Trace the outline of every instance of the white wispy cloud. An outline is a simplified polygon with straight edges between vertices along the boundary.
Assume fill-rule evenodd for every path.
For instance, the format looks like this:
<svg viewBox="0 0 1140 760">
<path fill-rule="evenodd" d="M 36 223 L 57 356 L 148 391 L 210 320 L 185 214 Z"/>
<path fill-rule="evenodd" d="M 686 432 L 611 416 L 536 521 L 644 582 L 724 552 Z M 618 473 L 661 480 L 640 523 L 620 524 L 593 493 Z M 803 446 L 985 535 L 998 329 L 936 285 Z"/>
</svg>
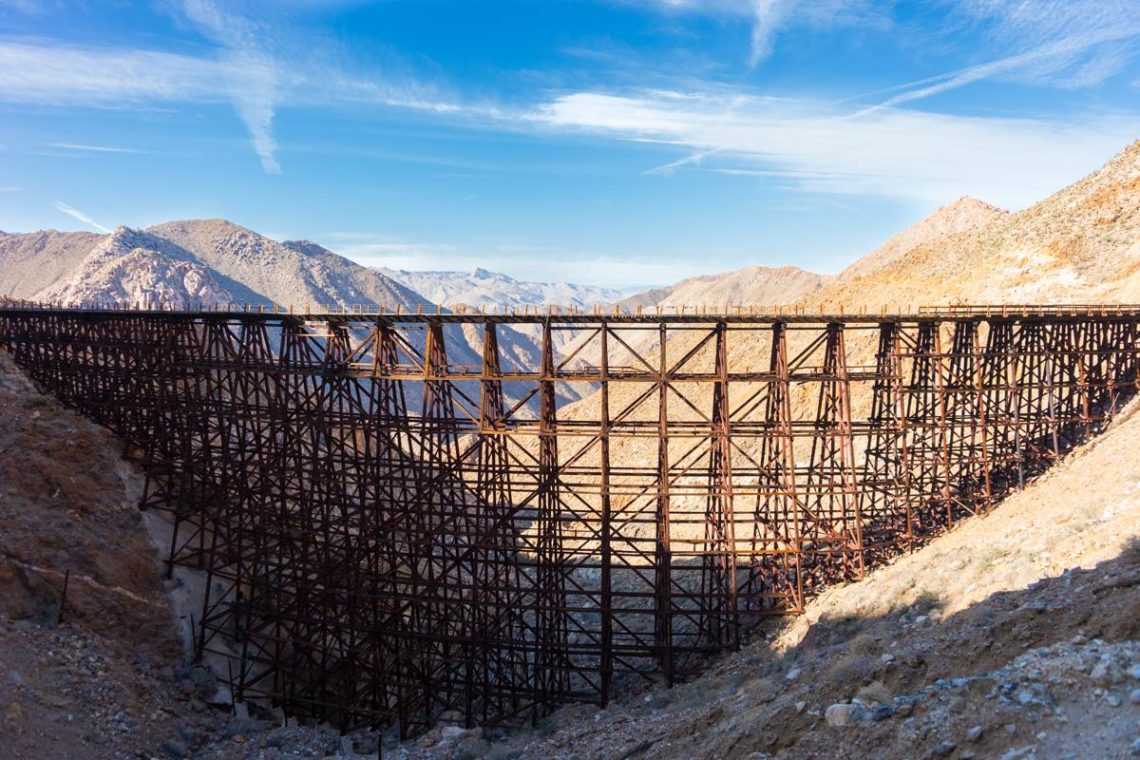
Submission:
<svg viewBox="0 0 1140 760">
<path fill-rule="evenodd" d="M 139 149 L 111 146 L 106 146 L 72 143 L 48 143 L 48 147 L 79 151 L 102 153 L 131 154 L 146 154 L 149 152 Z"/>
<path fill-rule="evenodd" d="M 794 4 L 794 0 L 754 0 L 753 7 L 755 16 L 751 39 L 750 65 L 755 66 L 772 54 L 775 35 L 779 28 L 785 21 Z"/>
<path fill-rule="evenodd" d="M 99 223 L 86 213 L 67 204 L 57 200 L 53 205 L 57 210 L 82 222 L 103 233 L 111 233 L 110 229 Z"/>
<path fill-rule="evenodd" d="M 889 14 L 893 3 L 880 0 L 615 0 L 619 2 L 654 7 L 669 13 L 695 13 L 735 17 L 751 26 L 749 65 L 755 67 L 774 52 L 778 35 L 787 28 L 796 27 L 816 29 L 862 26 L 882 28 L 890 24 Z"/>
<path fill-rule="evenodd" d="M 224 64 L 228 76 L 223 86 L 227 89 L 243 122 L 249 131 L 253 147 L 267 173 L 281 173 L 281 166 L 276 157 L 277 143 L 273 136 L 272 125 L 282 94 L 279 82 L 282 75 L 282 67 L 265 46 L 267 32 L 250 19 L 224 9 L 221 4 L 207 0 L 184 0 L 183 8 L 188 19 L 221 47 L 220 61 Z"/>
<path fill-rule="evenodd" d="M 1003 40 L 1035 43 L 1034 47 L 984 63 L 907 83 L 871 94 L 895 93 L 885 100 L 862 111 L 858 115 L 926 98 L 980 81 L 997 78 L 1071 87 L 1082 87 L 1097 84 L 1119 71 L 1130 58 L 1140 54 L 1140 50 L 1135 43 L 1140 36 L 1140 6 L 1130 6 L 1135 10 L 1125 13 L 1105 13 L 1115 5 L 1107 2 L 1102 8 L 1090 7 L 1080 19 L 1056 12 L 1037 16 L 1009 30 L 1010 18 L 999 19 L 999 35 Z M 1019 16 L 1018 9 L 1010 9 L 1011 16 Z M 1071 23 L 1059 24 L 1062 17 Z M 1004 8 L 1007 4 L 994 2 Z"/>
<path fill-rule="evenodd" d="M 217 82 L 227 76 L 224 65 L 207 59 L 155 51 L 74 46 L 50 40 L 0 41 L 0 101 L 54 105 L 89 105 L 99 107 L 118 107 L 155 101 L 184 102 L 219 101 L 224 99 Z"/>
<path fill-rule="evenodd" d="M 973 49 L 980 54 L 997 53 L 1004 62 L 992 68 L 985 66 L 970 67 L 947 88 L 998 75 L 1015 76 L 1023 80 L 1068 87 L 1093 85 L 1122 70 L 1140 51 L 1140 46 L 1128 42 L 1140 17 L 1140 7 L 1135 0 L 1051 0 L 934 0 L 923 10 L 937 22 L 925 28 L 893 19 L 894 3 L 887 0 L 612 0 L 655 8 L 670 14 L 686 13 L 734 17 L 751 26 L 750 66 L 757 66 L 776 50 L 780 35 L 787 30 L 853 28 L 883 31 L 901 24 L 910 45 L 920 47 L 930 41 L 943 46 L 952 35 L 969 35 Z M 936 79 L 952 79 L 953 72 Z"/>
<path fill-rule="evenodd" d="M 650 92 L 620 95 L 584 92 L 559 97 L 535 110 L 530 119 L 546 128 L 585 131 L 614 138 L 650 140 L 685 146 L 692 153 L 715 152 L 715 166 L 706 159 L 705 170 L 762 176 L 798 189 L 830 193 L 870 194 L 943 202 L 966 193 L 1006 206 L 1022 207 L 1088 172 L 1135 138 L 1136 115 L 1125 114 L 1054 120 L 956 116 L 887 107 L 853 120 L 835 104 L 727 94 L 707 95 Z"/>
<path fill-rule="evenodd" d="M 643 172 L 644 175 L 671 175 L 679 168 L 691 165 L 700 165 L 705 159 L 718 153 L 721 149 L 716 148 L 697 152 L 677 160 L 656 166 Z"/>
<path fill-rule="evenodd" d="M 289 28 L 281 5 L 233 2 L 229 0 L 179 0 L 177 15 L 213 45 L 212 53 L 193 55 L 141 49 L 75 44 L 47 38 L 0 38 L 0 102 L 33 103 L 42 105 L 142 109 L 161 104 L 196 103 L 231 103 L 249 134 L 251 144 L 265 171 L 273 173 L 281 170 L 273 128 L 278 109 L 284 105 L 325 107 L 369 105 L 418 110 L 439 114 L 453 113 L 461 109 L 453 100 L 441 96 L 435 87 L 420 84 L 411 74 L 401 71 L 390 77 L 343 66 L 338 55 L 321 49 L 324 42 Z M 496 108 L 482 108 L 484 116 L 494 117 Z"/>
<path fill-rule="evenodd" d="M 1042 48 L 1076 38 L 1111 37 L 1114 32 L 1121 42 L 1134 33 L 1140 20 L 1140 8 L 1134 0 L 1053 0 L 1033 2 L 1022 0 L 942 0 L 949 10 L 949 18 L 972 34 L 982 48 L 987 46 L 1014 54 Z M 1030 81 L 1049 81 L 1063 85 L 1079 86 L 1098 81 L 1117 70 L 1138 53 L 1133 44 L 1102 45 L 1083 59 L 1068 59 L 1063 55 L 1057 65 L 1043 65 L 1037 71 L 1028 70 L 1022 73 Z M 959 30 L 952 27 L 947 31 L 952 34 Z"/>
</svg>

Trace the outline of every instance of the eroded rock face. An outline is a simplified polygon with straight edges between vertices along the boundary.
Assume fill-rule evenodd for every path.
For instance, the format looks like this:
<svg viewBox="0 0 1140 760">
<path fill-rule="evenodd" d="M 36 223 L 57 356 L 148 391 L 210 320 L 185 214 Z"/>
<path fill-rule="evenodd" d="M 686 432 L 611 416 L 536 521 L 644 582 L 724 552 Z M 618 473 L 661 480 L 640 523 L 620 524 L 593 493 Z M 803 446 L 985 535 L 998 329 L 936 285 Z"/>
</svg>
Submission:
<svg viewBox="0 0 1140 760">
<path fill-rule="evenodd" d="M 227 305 L 236 301 L 207 267 L 195 261 L 184 251 L 165 240 L 121 226 L 112 234 L 98 243 L 67 279 L 52 286 L 43 293 L 44 300 L 69 304 L 128 304 L 155 307 L 166 304 L 190 304 Z"/>
</svg>

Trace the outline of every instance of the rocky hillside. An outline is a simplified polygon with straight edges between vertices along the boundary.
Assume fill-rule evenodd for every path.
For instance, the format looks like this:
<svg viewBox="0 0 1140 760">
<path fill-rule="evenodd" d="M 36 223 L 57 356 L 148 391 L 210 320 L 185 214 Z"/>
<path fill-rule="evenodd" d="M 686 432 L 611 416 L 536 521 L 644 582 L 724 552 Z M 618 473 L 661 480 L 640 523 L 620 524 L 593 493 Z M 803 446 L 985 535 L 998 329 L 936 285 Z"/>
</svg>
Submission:
<svg viewBox="0 0 1140 760">
<path fill-rule="evenodd" d="M 27 234 L 9 233 L 0 233 L 0 294 L 20 298 L 31 298 L 67 278 L 70 274 L 88 254 L 105 236 L 84 232 L 41 231 Z"/>
<path fill-rule="evenodd" d="M 318 247 L 302 251 L 277 242 L 242 227 L 223 220 L 169 222 L 150 228 L 148 232 L 176 244 L 232 283 L 238 284 L 267 302 L 281 304 L 359 304 L 415 307 L 421 304 L 431 305 L 430 301 L 373 270 Z"/>
<path fill-rule="evenodd" d="M 35 298 L 64 303 L 121 303 L 150 305 L 196 303 L 215 305 L 236 303 L 234 295 L 222 285 L 218 276 L 205 265 L 174 244 L 159 237 L 120 226 L 114 233 L 98 239 L 90 251 L 66 277 L 36 294 Z"/>
<path fill-rule="evenodd" d="M 771 268 L 757 265 L 730 272 L 695 277 L 661 288 L 657 288 L 625 298 L 620 303 L 626 309 L 666 306 L 783 305 L 801 301 L 816 301 L 830 284 L 847 282 L 879 272 L 905 260 L 912 251 L 964 232 L 982 229 L 1008 216 L 1008 212 L 974 198 L 963 197 L 940 208 L 918 222 L 893 236 L 876 249 L 858 259 L 838 276 L 816 274 L 794 267 Z"/>
<path fill-rule="evenodd" d="M 71 302 L 90 301 L 105 303 L 236 303 L 296 305 L 387 305 L 413 309 L 422 304 L 434 309 L 431 301 L 379 273 L 316 246 L 298 249 L 277 242 L 225 220 L 176 221 L 142 230 L 121 227 L 109 234 L 46 232 L 0 235 L 0 294 L 17 298 Z"/>
<path fill-rule="evenodd" d="M 621 299 L 621 292 L 611 289 L 567 283 L 545 283 L 520 281 L 503 274 L 477 268 L 471 272 L 413 271 L 380 268 L 380 272 L 391 279 L 404 285 L 434 302 L 451 306 L 463 304 L 475 307 L 486 307 L 490 310 L 507 310 L 529 305 L 550 305 L 588 309 L 596 305 L 611 304 Z"/>
<path fill-rule="evenodd" d="M 774 268 L 758 265 L 754 265 L 735 271 L 686 279 L 665 288 L 658 288 L 628 297 L 621 302 L 626 309 L 634 310 L 638 307 L 706 305 L 710 306 L 763 305 L 768 306 L 792 303 L 818 291 L 834 278 L 829 275 L 821 275 L 790 266 Z"/>
</svg>

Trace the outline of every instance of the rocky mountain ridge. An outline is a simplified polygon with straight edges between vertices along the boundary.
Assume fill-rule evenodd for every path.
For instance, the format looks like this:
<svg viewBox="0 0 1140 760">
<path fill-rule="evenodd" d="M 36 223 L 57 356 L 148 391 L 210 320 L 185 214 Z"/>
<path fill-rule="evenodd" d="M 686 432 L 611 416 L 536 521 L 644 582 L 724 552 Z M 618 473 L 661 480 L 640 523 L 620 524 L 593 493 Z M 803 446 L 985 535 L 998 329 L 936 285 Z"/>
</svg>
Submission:
<svg viewBox="0 0 1140 760">
<path fill-rule="evenodd" d="M 52 231 L 0 235 L 0 293 L 16 298 L 70 302 L 130 303 L 199 303 L 209 305 L 236 303 L 295 305 L 366 305 L 412 308 L 435 305 L 417 293 L 375 271 L 320 248 L 298 251 L 226 220 L 213 219 L 170 222 L 142 230 L 120 227 L 108 235 Z"/>
</svg>

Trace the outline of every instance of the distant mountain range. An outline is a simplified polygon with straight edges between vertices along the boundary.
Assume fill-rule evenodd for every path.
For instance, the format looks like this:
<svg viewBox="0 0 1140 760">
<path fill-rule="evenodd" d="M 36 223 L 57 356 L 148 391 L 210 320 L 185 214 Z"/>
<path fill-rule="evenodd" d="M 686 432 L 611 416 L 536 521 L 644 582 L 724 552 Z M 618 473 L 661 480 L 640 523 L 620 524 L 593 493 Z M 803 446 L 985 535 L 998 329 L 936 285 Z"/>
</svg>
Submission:
<svg viewBox="0 0 1140 760">
<path fill-rule="evenodd" d="M 413 271 L 380 268 L 379 272 L 437 303 L 478 307 L 486 307 L 490 310 L 505 310 L 530 305 L 550 305 L 588 309 L 596 305 L 606 305 L 619 301 L 623 293 L 612 289 L 568 283 L 545 283 L 520 281 L 503 274 L 477 268 L 473 272 Z"/>
</svg>

